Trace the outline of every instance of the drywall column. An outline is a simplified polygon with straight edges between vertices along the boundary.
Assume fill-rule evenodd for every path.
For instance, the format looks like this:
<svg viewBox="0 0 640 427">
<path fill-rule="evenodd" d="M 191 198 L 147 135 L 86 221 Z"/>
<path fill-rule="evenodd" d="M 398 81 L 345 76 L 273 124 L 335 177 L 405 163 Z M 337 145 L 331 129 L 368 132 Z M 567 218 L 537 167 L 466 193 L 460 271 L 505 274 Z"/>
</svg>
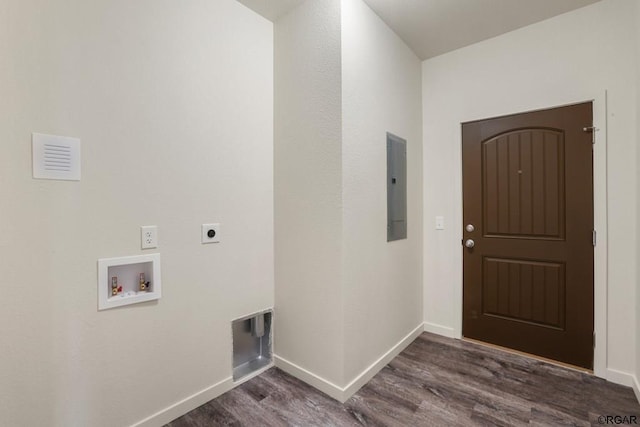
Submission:
<svg viewBox="0 0 640 427">
<path fill-rule="evenodd" d="M 400 350 L 421 330 L 422 318 L 421 229 L 421 63 L 403 42 L 360 0 L 315 0 L 306 2 L 275 22 L 275 204 L 276 291 L 275 340 L 276 363 L 284 369 L 340 400 L 344 400 L 385 364 L 380 361 Z M 408 140 L 409 238 L 390 243 L 386 242 L 386 132 L 392 132 Z"/>
<path fill-rule="evenodd" d="M 343 323 L 341 190 L 342 186 L 341 143 L 342 139 L 341 114 L 340 0 L 312 0 L 304 3 L 277 21 L 275 27 L 275 267 L 276 284 L 275 341 L 276 363 L 288 370 L 302 369 L 337 385 L 342 384 Z"/>
<path fill-rule="evenodd" d="M 342 80 L 343 134 L 342 154 L 343 184 L 343 271 L 345 310 L 345 377 L 348 382 L 357 378 L 379 358 L 399 344 L 405 337 L 422 325 L 422 203 L 421 61 L 405 44 L 362 0 L 342 0 Z M 407 140 L 407 194 L 408 238 L 387 243 L 386 168 L 386 135 L 388 131 Z"/>
<path fill-rule="evenodd" d="M 638 248 L 635 238 L 637 234 L 637 189 L 638 169 L 636 119 L 636 54 L 637 2 L 633 0 L 605 0 L 512 32 L 423 62 L 423 114 L 425 186 L 424 191 L 425 232 L 424 236 L 425 328 L 445 334 L 456 335 L 461 332 L 462 304 L 462 252 L 460 248 L 462 219 L 461 186 L 461 122 L 598 99 L 597 113 L 604 118 L 604 93 L 608 91 L 606 125 L 607 153 L 596 147 L 596 166 L 606 156 L 608 177 L 601 204 L 596 206 L 599 218 L 608 215 L 608 265 L 606 281 L 607 319 L 607 363 L 605 375 L 610 379 L 630 385 L 630 375 L 636 370 L 636 300 Z M 450 225 L 445 231 L 436 231 L 432 225 L 436 215 L 444 215 Z M 605 186 L 603 173 L 595 186 Z"/>
<path fill-rule="evenodd" d="M 233 0 L 136 1 L 120 0 L 25 0 L 0 2 L 0 232 L 0 426 L 130 426 L 150 416 L 149 425 L 159 425 L 232 386 L 231 319 L 272 306 L 273 300 L 273 25 Z M 162 257 L 162 300 L 97 312 L 97 259 L 140 254 L 140 225 L 158 225 L 160 252 Z M 31 132 L 74 136 L 82 139 L 82 180 L 78 182 L 42 181 L 31 178 Z M 217 245 L 200 245 L 200 224 L 221 221 L 224 239 Z"/>
</svg>

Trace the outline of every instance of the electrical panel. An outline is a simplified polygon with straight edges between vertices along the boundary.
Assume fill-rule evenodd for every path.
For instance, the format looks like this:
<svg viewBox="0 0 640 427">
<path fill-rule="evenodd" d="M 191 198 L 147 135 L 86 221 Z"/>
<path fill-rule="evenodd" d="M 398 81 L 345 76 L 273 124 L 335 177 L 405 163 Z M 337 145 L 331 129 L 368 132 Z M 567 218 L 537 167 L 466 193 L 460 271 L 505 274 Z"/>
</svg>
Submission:
<svg viewBox="0 0 640 427">
<path fill-rule="evenodd" d="M 387 133 L 387 241 L 393 241 L 407 238 L 407 179 L 406 140 L 389 133 Z"/>
</svg>

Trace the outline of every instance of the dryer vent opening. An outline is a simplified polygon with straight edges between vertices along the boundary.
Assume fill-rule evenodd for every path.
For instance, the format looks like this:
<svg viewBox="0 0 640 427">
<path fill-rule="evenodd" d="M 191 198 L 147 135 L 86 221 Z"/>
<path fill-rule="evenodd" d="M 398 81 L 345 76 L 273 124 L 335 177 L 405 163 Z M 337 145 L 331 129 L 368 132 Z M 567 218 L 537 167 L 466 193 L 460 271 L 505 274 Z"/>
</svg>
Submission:
<svg viewBox="0 0 640 427">
<path fill-rule="evenodd" d="M 272 312 L 262 312 L 232 321 L 233 353 L 233 380 L 236 381 L 271 364 L 272 360 L 272 336 L 271 332 L 272 316 Z"/>
</svg>

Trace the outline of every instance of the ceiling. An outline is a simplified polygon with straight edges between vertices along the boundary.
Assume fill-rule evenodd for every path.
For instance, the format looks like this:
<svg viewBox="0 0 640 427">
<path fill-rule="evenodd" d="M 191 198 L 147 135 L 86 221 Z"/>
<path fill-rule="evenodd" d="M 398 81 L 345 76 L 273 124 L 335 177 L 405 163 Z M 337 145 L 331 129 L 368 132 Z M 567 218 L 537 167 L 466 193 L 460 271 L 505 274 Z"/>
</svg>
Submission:
<svg viewBox="0 0 640 427">
<path fill-rule="evenodd" d="M 393 29 L 420 58 L 424 60 L 552 17 L 600 1 L 598 0 L 364 0 L 382 19 L 389 27 Z M 306 0 L 237 0 L 273 22 Z"/>
<path fill-rule="evenodd" d="M 285 14 L 292 9 L 303 3 L 306 0 L 238 0 L 238 1 L 271 21 L 276 21 L 281 16 Z"/>
</svg>

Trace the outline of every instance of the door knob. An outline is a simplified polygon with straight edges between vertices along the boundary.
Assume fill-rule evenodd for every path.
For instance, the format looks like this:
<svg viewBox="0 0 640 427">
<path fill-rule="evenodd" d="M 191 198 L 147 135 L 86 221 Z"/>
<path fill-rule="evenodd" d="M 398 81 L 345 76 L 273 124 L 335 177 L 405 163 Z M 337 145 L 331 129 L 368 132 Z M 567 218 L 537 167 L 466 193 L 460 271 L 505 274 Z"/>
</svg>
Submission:
<svg viewBox="0 0 640 427">
<path fill-rule="evenodd" d="M 465 246 L 468 248 L 472 248 L 476 245 L 475 244 L 474 240 L 470 239 L 469 239 L 465 241 Z"/>
<path fill-rule="evenodd" d="M 467 232 L 473 232 L 475 229 L 476 228 L 472 225 L 474 224 L 467 224 L 465 228 Z"/>
</svg>

